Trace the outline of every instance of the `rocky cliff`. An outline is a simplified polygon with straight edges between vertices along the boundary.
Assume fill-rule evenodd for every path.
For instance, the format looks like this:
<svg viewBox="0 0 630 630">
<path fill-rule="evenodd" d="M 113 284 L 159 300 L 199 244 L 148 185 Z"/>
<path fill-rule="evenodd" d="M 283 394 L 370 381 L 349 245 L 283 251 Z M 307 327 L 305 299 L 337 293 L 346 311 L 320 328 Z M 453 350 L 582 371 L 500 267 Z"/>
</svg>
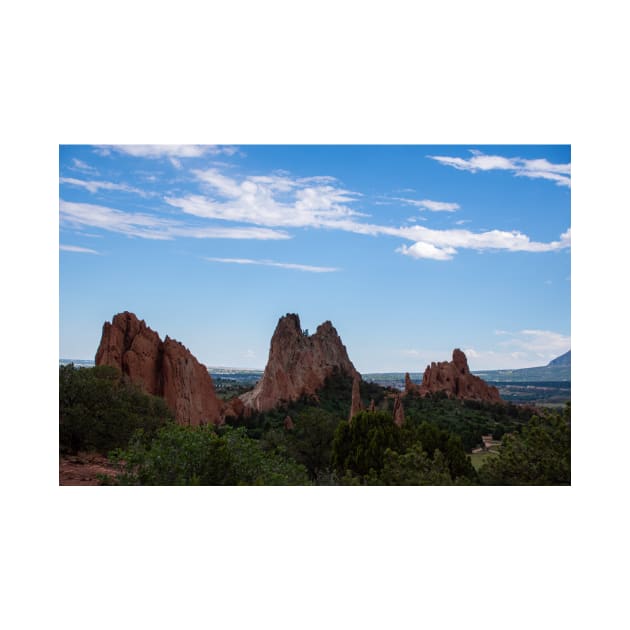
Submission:
<svg viewBox="0 0 630 630">
<path fill-rule="evenodd" d="M 96 365 L 107 365 L 115 367 L 147 393 L 163 397 L 174 414 L 178 423 L 193 426 L 210 423 L 218 424 L 222 423 L 222 405 L 216 394 L 212 380 L 206 368 L 180 343 L 168 337 L 162 342 L 159 335 L 129 311 L 115 315 L 111 323 L 105 322 L 99 347 L 95 359 Z"/>
<path fill-rule="evenodd" d="M 279 320 L 271 341 L 268 361 L 263 376 L 252 391 L 243 394 L 241 398 L 247 413 L 268 411 L 283 403 L 297 400 L 305 395 L 314 395 L 324 384 L 326 378 L 337 372 L 361 379 L 349 358 L 346 349 L 331 322 L 327 321 L 318 326 L 316 334 L 310 335 L 302 331 L 298 314 L 287 314 Z"/>
<path fill-rule="evenodd" d="M 450 397 L 469 400 L 476 400 L 490 402 L 502 402 L 497 388 L 488 384 L 482 379 L 474 375 L 470 372 L 465 354 L 460 349 L 454 349 L 452 361 L 434 362 L 426 368 L 421 385 L 413 384 L 407 373 L 405 379 L 405 393 L 415 392 L 423 396 L 438 392 L 444 392 Z"/>
</svg>

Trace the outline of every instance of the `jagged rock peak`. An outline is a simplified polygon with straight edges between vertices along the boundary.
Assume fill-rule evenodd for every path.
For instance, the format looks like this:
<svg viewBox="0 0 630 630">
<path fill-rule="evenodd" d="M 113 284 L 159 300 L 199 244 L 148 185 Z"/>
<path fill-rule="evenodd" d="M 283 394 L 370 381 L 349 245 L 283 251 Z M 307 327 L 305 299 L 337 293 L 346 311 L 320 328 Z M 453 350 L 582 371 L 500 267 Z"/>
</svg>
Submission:
<svg viewBox="0 0 630 630">
<path fill-rule="evenodd" d="M 133 313 L 126 311 L 114 316 L 111 323 L 104 322 L 101 340 L 95 358 L 96 365 L 109 365 L 118 369 L 146 393 L 163 397 L 175 416 L 177 423 L 195 425 L 210 423 L 218 424 L 222 422 L 222 404 L 216 395 L 211 376 L 183 344 L 166 336 L 164 340 Z"/>
<path fill-rule="evenodd" d="M 299 315 L 289 313 L 279 319 L 271 340 L 268 360 L 263 376 L 252 391 L 242 395 L 241 399 L 248 411 L 263 412 L 275 408 L 280 404 L 297 400 L 304 395 L 313 396 L 324 384 L 325 380 L 335 372 L 348 375 L 353 378 L 360 377 L 349 358 L 345 347 L 331 322 L 327 321 L 318 326 L 314 335 L 302 330 Z"/>
<path fill-rule="evenodd" d="M 415 392 L 423 396 L 438 392 L 444 392 L 450 397 L 469 400 L 476 400 L 490 402 L 502 402 L 497 388 L 488 384 L 480 378 L 472 374 L 469 369 L 465 353 L 459 349 L 454 349 L 451 362 L 446 361 L 437 363 L 433 362 L 426 368 L 421 385 L 415 385 L 406 376 L 405 383 L 405 394 Z"/>
<path fill-rule="evenodd" d="M 463 375 L 470 374 L 470 371 L 468 365 L 467 358 L 463 351 L 457 348 L 453 350 L 452 357 L 452 362 L 459 373 Z"/>
</svg>

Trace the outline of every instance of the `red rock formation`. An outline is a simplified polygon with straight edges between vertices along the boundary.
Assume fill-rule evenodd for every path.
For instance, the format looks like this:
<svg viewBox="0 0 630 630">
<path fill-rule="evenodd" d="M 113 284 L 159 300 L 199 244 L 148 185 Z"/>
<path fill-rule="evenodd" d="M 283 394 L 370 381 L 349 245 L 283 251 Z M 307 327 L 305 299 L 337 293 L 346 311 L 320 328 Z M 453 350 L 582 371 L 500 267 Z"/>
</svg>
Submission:
<svg viewBox="0 0 630 630">
<path fill-rule="evenodd" d="M 346 349 L 330 321 L 325 322 L 318 327 L 316 333 L 309 336 L 302 331 L 298 314 L 288 314 L 280 319 L 271 340 L 269 356 L 263 376 L 252 391 L 245 393 L 241 397 L 247 413 L 268 411 L 283 403 L 297 400 L 305 395 L 311 396 L 324 385 L 325 380 L 336 371 L 354 377 L 361 378 L 349 358 Z"/>
<path fill-rule="evenodd" d="M 244 414 L 245 410 L 244 406 L 242 402 L 237 396 L 231 399 L 223 402 L 223 410 L 222 414 L 225 421 L 231 420 L 235 420 L 241 418 Z"/>
<path fill-rule="evenodd" d="M 363 410 L 363 406 L 360 395 L 360 378 L 357 374 L 353 379 L 352 392 L 351 405 L 349 417 L 349 422 L 351 422 L 352 418 L 358 413 Z"/>
<path fill-rule="evenodd" d="M 371 399 L 370 402 L 368 410 L 370 412 L 374 412 L 376 409 L 376 407 L 374 399 Z"/>
<path fill-rule="evenodd" d="M 405 375 L 405 393 L 408 393 L 417 389 L 417 387 L 412 381 L 408 372 Z"/>
<path fill-rule="evenodd" d="M 434 363 L 427 367 L 424 373 L 422 382 L 419 386 L 406 379 L 405 392 L 415 391 L 423 396 L 438 392 L 444 392 L 450 397 L 461 399 L 500 403 L 501 399 L 497 388 L 489 385 L 482 379 L 470 373 L 465 353 L 456 348 L 453 352 L 453 361 Z"/>
<path fill-rule="evenodd" d="M 393 420 L 396 425 L 400 427 L 404 424 L 404 409 L 402 401 L 402 396 L 398 395 L 395 399 L 393 411 Z"/>
<path fill-rule="evenodd" d="M 287 430 L 292 430 L 296 427 L 290 415 L 285 416 L 284 424 L 284 428 Z"/>
<path fill-rule="evenodd" d="M 163 397 L 174 414 L 177 422 L 181 424 L 197 425 L 211 423 L 218 424 L 222 422 L 222 405 L 215 392 L 212 380 L 206 368 L 180 343 L 167 337 L 162 343 L 158 334 L 132 313 L 124 312 L 114 316 L 112 323 L 106 322 L 103 327 L 102 337 L 95 359 L 96 365 L 107 365 L 115 367 L 147 393 Z"/>
</svg>

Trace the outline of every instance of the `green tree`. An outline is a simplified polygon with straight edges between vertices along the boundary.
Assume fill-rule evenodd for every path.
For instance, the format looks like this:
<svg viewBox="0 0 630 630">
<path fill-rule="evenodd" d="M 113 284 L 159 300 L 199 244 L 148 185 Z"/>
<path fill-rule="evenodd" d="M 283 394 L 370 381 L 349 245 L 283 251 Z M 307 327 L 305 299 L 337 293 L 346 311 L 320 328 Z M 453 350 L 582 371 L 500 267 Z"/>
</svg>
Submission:
<svg viewBox="0 0 630 630">
<path fill-rule="evenodd" d="M 336 428 L 339 423 L 339 418 L 333 413 L 314 407 L 303 409 L 294 420 L 294 428 L 286 432 L 288 454 L 306 467 L 313 480 L 330 468 L 332 453 L 332 444 Z"/>
<path fill-rule="evenodd" d="M 533 416 L 520 433 L 505 435 L 498 456 L 487 460 L 478 472 L 482 483 L 488 485 L 570 485 L 570 406 L 563 415 L 553 414 L 546 417 Z"/>
<path fill-rule="evenodd" d="M 59 424 L 60 452 L 75 453 L 80 450 L 93 450 L 106 454 L 109 450 L 125 446 L 137 429 L 142 429 L 145 436 L 150 437 L 159 427 L 173 420 L 173 416 L 163 399 L 145 394 L 136 387 L 122 378 L 120 372 L 113 367 L 76 368 L 72 364 L 59 367 Z"/>
<path fill-rule="evenodd" d="M 400 450 L 402 443 L 402 436 L 400 428 L 394 424 L 390 414 L 382 412 L 370 412 L 362 411 L 353 417 L 351 423 L 341 422 L 337 428 L 333 442 L 332 465 L 341 475 L 349 471 L 360 476 L 365 476 L 373 469 L 378 473 L 383 467 L 385 451 L 389 448 L 393 450 Z"/>
<path fill-rule="evenodd" d="M 452 478 L 465 477 L 472 480 L 476 479 L 476 473 L 465 451 L 460 437 L 445 429 L 440 428 L 434 424 L 426 421 L 418 426 L 410 429 L 407 438 L 408 442 L 413 443 L 419 442 L 430 458 L 439 450 L 447 463 L 449 473 Z"/>
<path fill-rule="evenodd" d="M 367 481 L 372 485 L 452 485 L 453 482 L 446 459 L 440 450 L 435 450 L 433 457 L 429 457 L 420 444 L 416 442 L 402 455 L 388 448 L 384 455 L 384 465 L 380 474 L 372 473 Z"/>
<path fill-rule="evenodd" d="M 229 427 L 219 430 L 212 426 L 188 427 L 169 425 L 160 429 L 154 439 L 147 443 L 139 434 L 131 441 L 128 448 L 117 453 L 116 458 L 125 469 L 117 481 L 124 485 L 296 485 L 308 483 L 307 471 L 302 465 L 284 458 L 273 452 L 264 451 L 260 443 L 248 437 L 244 428 L 234 429 Z"/>
</svg>

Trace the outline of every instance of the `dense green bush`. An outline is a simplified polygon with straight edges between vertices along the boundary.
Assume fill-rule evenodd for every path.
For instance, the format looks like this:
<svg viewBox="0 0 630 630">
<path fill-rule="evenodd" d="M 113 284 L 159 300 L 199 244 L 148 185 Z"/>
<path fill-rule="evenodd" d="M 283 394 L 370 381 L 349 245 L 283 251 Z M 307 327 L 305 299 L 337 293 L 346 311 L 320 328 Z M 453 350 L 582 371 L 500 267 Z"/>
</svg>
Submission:
<svg viewBox="0 0 630 630">
<path fill-rule="evenodd" d="M 330 474 L 332 451 L 332 445 L 335 431 L 341 420 L 334 414 L 318 407 L 306 407 L 298 415 L 292 418 L 294 427 L 288 431 L 285 427 L 268 429 L 261 441 L 265 449 L 282 453 L 305 466 L 312 480 L 323 478 Z"/>
<path fill-rule="evenodd" d="M 410 426 L 418 426 L 426 421 L 460 437 L 464 448 L 468 452 L 482 443 L 481 436 L 491 434 L 498 440 L 506 433 L 517 431 L 529 420 L 533 409 L 511 404 L 500 404 L 477 401 L 464 401 L 448 398 L 442 391 L 432 396 L 422 397 L 412 393 L 404 397 L 406 423 Z"/>
<path fill-rule="evenodd" d="M 421 444 L 417 443 L 412 446 L 402 455 L 388 448 L 384 455 L 384 464 L 381 473 L 369 475 L 367 482 L 371 485 L 452 485 L 453 482 L 446 459 L 439 450 L 435 450 L 433 457 L 429 457 L 423 449 Z"/>
<path fill-rule="evenodd" d="M 551 414 L 544 418 L 534 416 L 519 434 L 512 434 L 505 436 L 498 456 L 488 459 L 479 470 L 479 476 L 482 483 L 488 485 L 571 485 L 570 464 L 571 453 L 570 418 L 570 406 L 563 414 Z"/>
<path fill-rule="evenodd" d="M 342 474 L 349 471 L 360 476 L 365 476 L 372 470 L 379 472 L 383 467 L 385 452 L 388 448 L 397 451 L 402 448 L 402 436 L 400 428 L 394 423 L 391 414 L 384 412 L 370 412 L 362 411 L 354 416 L 351 422 L 341 422 L 337 428 L 333 442 L 333 449 L 332 464 L 335 470 Z"/>
<path fill-rule="evenodd" d="M 113 367 L 76 368 L 71 364 L 59 368 L 59 427 L 60 451 L 64 453 L 75 453 L 81 450 L 93 450 L 105 454 L 112 449 L 125 446 L 137 429 L 142 429 L 149 439 L 159 427 L 172 420 L 172 415 L 163 399 L 145 394 L 136 387 L 122 379 L 120 372 Z"/>
<path fill-rule="evenodd" d="M 259 442 L 247 437 L 245 428 L 235 429 L 228 427 L 217 430 L 211 425 L 200 427 L 169 426 L 162 427 L 148 444 L 141 435 L 134 436 L 127 449 L 119 451 L 116 456 L 123 466 L 124 471 L 117 481 L 122 484 L 139 485 L 299 485 L 308 483 L 307 471 L 302 465 L 290 461 L 272 452 L 265 452 Z"/>
<path fill-rule="evenodd" d="M 407 444 L 420 444 L 423 450 L 428 454 L 429 458 L 433 458 L 436 452 L 440 452 L 440 456 L 444 458 L 449 473 L 453 480 L 464 477 L 474 481 L 477 475 L 464 448 L 460 437 L 455 434 L 432 423 L 426 421 L 418 426 L 405 426 Z"/>
</svg>

